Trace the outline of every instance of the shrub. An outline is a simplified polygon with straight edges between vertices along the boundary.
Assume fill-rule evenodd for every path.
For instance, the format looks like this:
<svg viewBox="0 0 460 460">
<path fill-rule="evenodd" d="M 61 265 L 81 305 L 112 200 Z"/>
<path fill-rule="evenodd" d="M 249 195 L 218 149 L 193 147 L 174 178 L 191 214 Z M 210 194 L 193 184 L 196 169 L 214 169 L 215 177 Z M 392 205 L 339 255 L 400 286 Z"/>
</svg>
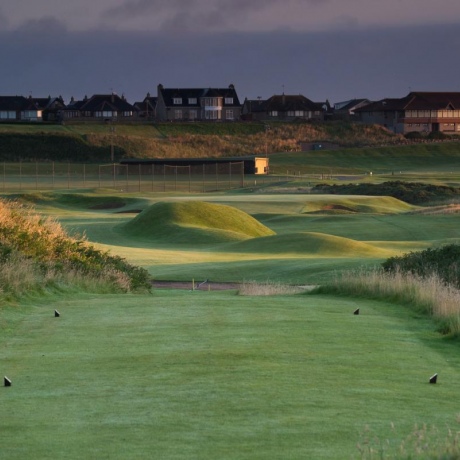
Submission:
<svg viewBox="0 0 460 460">
<path fill-rule="evenodd" d="M 150 288 L 149 274 L 146 270 L 130 265 L 126 260 L 95 248 L 84 240 L 69 237 L 58 222 L 35 214 L 31 208 L 17 202 L 8 202 L 0 200 L 0 281 L 3 291 L 15 295 L 19 295 L 27 290 L 40 290 L 44 287 L 60 285 L 79 286 L 88 289 L 103 291 L 117 290 L 123 292 Z"/>
<path fill-rule="evenodd" d="M 434 275 L 438 276 L 442 281 L 455 287 L 460 288 L 460 245 L 454 244 L 450 244 L 437 248 L 430 248 L 423 251 L 409 253 L 399 257 L 392 257 L 385 261 L 382 266 L 385 271 L 394 273 L 400 271 L 407 273 L 412 273 L 425 278 Z"/>
<path fill-rule="evenodd" d="M 448 138 L 448 136 L 442 132 L 440 131 L 433 131 L 429 133 L 428 138 L 434 140 L 442 140 Z"/>
<path fill-rule="evenodd" d="M 410 140 L 415 139 L 417 140 L 422 138 L 423 136 L 421 132 L 417 131 L 413 131 L 406 133 L 404 136 L 405 138 Z"/>
</svg>

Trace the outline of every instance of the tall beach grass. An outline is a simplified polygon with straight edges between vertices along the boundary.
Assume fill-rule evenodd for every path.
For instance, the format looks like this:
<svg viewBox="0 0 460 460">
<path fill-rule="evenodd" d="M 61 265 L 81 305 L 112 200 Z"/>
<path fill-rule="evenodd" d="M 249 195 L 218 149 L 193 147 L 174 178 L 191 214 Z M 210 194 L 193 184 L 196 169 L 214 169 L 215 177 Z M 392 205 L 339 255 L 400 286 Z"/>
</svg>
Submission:
<svg viewBox="0 0 460 460">
<path fill-rule="evenodd" d="M 442 280 L 438 274 L 432 273 L 426 276 L 420 276 L 409 272 L 405 273 L 399 270 L 387 272 L 379 268 L 369 271 L 346 272 L 337 277 L 330 283 L 315 289 L 313 293 L 324 293 L 386 300 L 409 307 L 421 313 L 430 315 L 438 324 L 438 329 L 441 333 L 460 338 L 460 290 Z"/>
<path fill-rule="evenodd" d="M 132 266 L 123 259 L 98 250 L 82 238 L 76 238 L 69 236 L 58 222 L 51 218 L 40 216 L 30 207 L 18 202 L 0 200 L 0 299 L 6 301 L 17 299 L 24 295 L 38 293 L 54 289 L 76 289 L 93 292 L 126 292 L 150 286 L 148 272 L 141 268 Z"/>
</svg>

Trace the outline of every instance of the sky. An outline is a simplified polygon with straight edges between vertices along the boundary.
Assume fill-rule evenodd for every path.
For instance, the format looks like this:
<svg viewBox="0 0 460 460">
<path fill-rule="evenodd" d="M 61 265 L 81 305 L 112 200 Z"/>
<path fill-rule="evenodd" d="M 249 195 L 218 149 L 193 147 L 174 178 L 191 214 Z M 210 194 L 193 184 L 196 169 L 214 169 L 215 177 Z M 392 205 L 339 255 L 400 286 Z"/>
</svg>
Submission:
<svg viewBox="0 0 460 460">
<path fill-rule="evenodd" d="M 115 92 L 126 96 L 129 102 L 141 101 L 148 92 L 156 96 L 158 83 L 168 87 L 224 87 L 234 84 L 240 99 L 267 98 L 275 94 L 301 94 L 317 102 L 328 100 L 332 103 L 360 97 L 377 100 L 387 97 L 403 97 L 410 91 L 460 91 L 460 0 L 55 0 L 0 0 L 0 95 L 19 95 L 41 97 L 62 95 L 67 103 L 71 96 L 80 99 L 87 95 Z"/>
</svg>

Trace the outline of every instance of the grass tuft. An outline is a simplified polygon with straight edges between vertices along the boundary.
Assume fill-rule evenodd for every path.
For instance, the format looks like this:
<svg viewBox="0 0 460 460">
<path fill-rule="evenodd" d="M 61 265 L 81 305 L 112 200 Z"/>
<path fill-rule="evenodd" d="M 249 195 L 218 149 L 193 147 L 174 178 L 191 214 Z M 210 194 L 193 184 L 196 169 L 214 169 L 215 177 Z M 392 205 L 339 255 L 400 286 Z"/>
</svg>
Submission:
<svg viewBox="0 0 460 460">
<path fill-rule="evenodd" d="M 310 288 L 306 286 L 294 286 L 272 281 L 261 282 L 251 281 L 245 281 L 239 290 L 239 295 L 250 296 L 261 296 L 284 295 L 291 295 L 303 293 Z"/>
</svg>

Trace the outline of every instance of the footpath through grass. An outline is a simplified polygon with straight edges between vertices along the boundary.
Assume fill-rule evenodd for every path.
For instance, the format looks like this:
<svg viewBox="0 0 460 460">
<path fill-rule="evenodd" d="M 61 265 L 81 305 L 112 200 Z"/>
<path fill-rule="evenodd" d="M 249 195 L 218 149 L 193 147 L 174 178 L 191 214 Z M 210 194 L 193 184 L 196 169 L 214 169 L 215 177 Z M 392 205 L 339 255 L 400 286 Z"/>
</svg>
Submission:
<svg viewBox="0 0 460 460">
<path fill-rule="evenodd" d="M 458 345 L 444 340 L 433 332 L 433 323 L 395 305 L 364 300 L 340 299 L 325 296 L 243 297 L 227 292 L 156 291 L 149 296 L 115 295 L 86 297 L 32 305 L 23 310 L 8 310 L 8 317 L 17 321 L 2 324 L 0 343 L 0 371 L 12 379 L 13 386 L 0 388 L 1 417 L 0 422 L 1 457 L 12 459 L 87 458 L 232 459 L 336 459 L 359 458 L 357 447 L 366 425 L 393 449 L 417 424 L 428 423 L 443 432 L 447 425 L 455 428 L 460 376 Z M 427 384 L 434 371 L 439 373 L 438 385 Z M 61 318 L 53 318 L 54 307 L 61 312 Z M 351 314 L 358 306 L 362 314 Z"/>
</svg>

